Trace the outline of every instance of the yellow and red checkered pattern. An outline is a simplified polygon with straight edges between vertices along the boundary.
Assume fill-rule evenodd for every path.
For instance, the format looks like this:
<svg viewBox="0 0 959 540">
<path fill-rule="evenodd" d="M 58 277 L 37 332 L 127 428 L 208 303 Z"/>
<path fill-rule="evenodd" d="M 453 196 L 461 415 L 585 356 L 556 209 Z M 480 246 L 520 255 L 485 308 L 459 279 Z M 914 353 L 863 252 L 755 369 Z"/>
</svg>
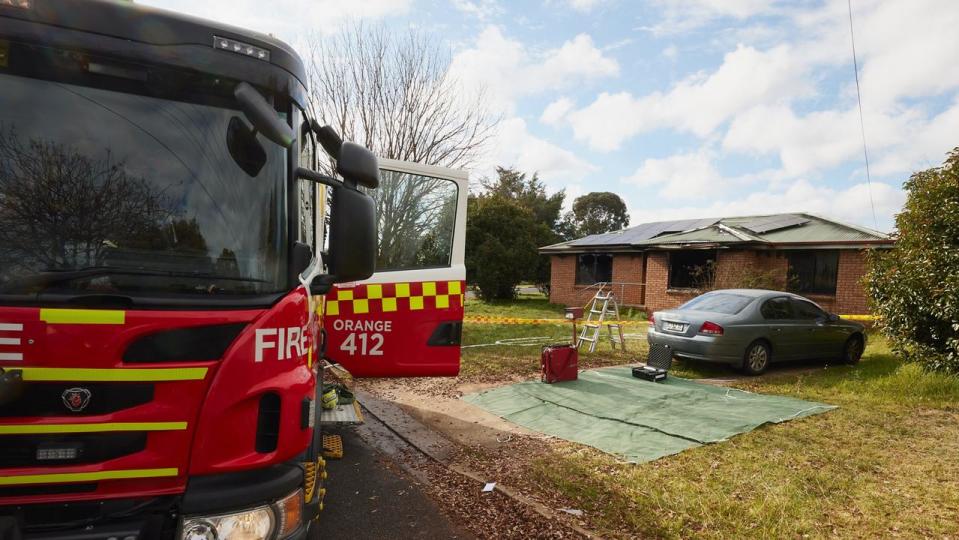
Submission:
<svg viewBox="0 0 959 540">
<path fill-rule="evenodd" d="M 464 281 L 428 281 L 424 282 L 367 284 L 349 288 L 334 288 L 326 295 L 325 312 L 327 316 L 356 315 L 375 313 L 384 313 L 438 309 L 463 308 L 465 285 Z"/>
</svg>

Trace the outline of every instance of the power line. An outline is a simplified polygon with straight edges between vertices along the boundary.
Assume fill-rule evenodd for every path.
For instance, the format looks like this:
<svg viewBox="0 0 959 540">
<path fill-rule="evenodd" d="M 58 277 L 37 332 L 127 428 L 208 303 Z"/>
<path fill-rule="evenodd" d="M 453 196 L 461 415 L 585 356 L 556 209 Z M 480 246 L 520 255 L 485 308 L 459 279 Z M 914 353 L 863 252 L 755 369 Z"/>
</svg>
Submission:
<svg viewBox="0 0 959 540">
<path fill-rule="evenodd" d="M 871 186 L 871 177 L 864 125 L 864 119 L 862 104 L 860 84 L 858 73 L 858 64 L 855 46 L 851 0 L 847 0 L 852 53 L 854 64 L 854 70 L 857 93 L 858 106 L 862 139 L 868 190 L 870 203 L 874 222 L 874 228 L 878 231 L 878 222 L 873 197 Z"/>
</svg>

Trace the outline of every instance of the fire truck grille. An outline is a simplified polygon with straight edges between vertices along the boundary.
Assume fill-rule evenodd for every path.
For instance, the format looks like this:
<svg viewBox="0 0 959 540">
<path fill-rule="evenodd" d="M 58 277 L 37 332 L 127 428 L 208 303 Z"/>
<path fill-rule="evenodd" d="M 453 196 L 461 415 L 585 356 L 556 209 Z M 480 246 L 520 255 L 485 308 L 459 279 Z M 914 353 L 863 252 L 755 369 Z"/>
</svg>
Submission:
<svg viewBox="0 0 959 540">
<path fill-rule="evenodd" d="M 143 432 L 125 432 L 119 433 L 75 434 L 53 435 L 10 435 L 0 436 L 0 468 L 75 465 L 97 463 L 139 452 L 146 448 L 147 434 Z"/>
<path fill-rule="evenodd" d="M 26 383 L 19 398 L 0 406 L 0 417 L 86 416 L 108 414 L 147 403 L 153 400 L 154 388 L 152 384 L 146 383 L 83 383 L 57 382 L 55 383 Z M 63 398 L 65 390 L 79 386 L 90 392 L 91 398 L 88 404 L 81 411 L 71 411 L 64 402 Z"/>
</svg>

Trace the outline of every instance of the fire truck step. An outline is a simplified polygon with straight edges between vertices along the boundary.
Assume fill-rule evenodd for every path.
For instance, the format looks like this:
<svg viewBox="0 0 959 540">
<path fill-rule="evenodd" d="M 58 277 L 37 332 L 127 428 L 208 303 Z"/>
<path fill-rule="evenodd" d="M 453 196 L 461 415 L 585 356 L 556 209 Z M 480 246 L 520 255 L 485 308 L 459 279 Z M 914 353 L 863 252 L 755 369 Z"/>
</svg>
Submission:
<svg viewBox="0 0 959 540">
<path fill-rule="evenodd" d="M 344 454 L 342 439 L 340 435 L 326 435 L 322 435 L 323 453 L 323 457 L 331 459 L 341 459 Z"/>
<path fill-rule="evenodd" d="M 354 425 L 363 423 L 363 417 L 358 401 L 355 400 L 351 403 L 338 405 L 335 409 L 327 410 L 322 410 L 320 417 L 320 421 L 323 426 L 340 425 Z"/>
</svg>

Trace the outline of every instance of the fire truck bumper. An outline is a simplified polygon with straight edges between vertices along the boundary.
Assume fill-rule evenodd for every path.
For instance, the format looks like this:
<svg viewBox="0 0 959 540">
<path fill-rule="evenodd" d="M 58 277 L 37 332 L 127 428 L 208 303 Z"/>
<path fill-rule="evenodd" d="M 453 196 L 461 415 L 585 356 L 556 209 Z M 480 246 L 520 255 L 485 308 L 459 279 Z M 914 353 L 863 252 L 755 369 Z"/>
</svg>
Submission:
<svg viewBox="0 0 959 540">
<path fill-rule="evenodd" d="M 304 494 L 304 470 L 298 462 L 290 462 L 263 469 L 190 478 L 186 492 L 181 495 L 140 499 L 124 499 L 0 507 L 0 540 L 180 540 L 184 534 L 184 523 L 216 524 L 216 517 L 259 509 L 270 514 L 271 530 L 262 540 L 300 540 L 307 536 L 310 525 L 318 515 L 322 497 L 314 493 L 311 501 L 302 501 L 300 512 L 285 512 L 279 503 L 295 493 Z M 297 522 L 284 527 L 285 534 L 278 534 L 287 517 L 298 516 Z M 212 538 L 219 538 L 214 530 Z"/>
</svg>

